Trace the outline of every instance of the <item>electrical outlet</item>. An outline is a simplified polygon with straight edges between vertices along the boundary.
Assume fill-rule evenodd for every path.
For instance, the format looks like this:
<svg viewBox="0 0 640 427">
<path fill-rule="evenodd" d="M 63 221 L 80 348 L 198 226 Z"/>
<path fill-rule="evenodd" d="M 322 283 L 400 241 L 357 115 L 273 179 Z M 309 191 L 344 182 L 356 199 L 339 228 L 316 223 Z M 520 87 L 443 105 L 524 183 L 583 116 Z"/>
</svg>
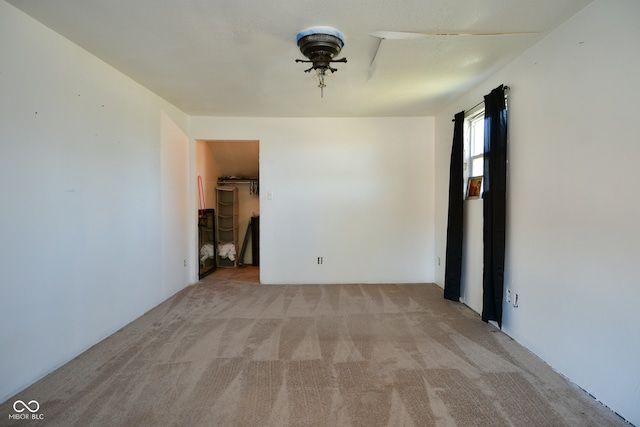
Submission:
<svg viewBox="0 0 640 427">
<path fill-rule="evenodd" d="M 323 263 L 323 257 L 317 257 L 317 263 L 318 265 L 322 265 Z"/>
<path fill-rule="evenodd" d="M 512 290 L 508 289 L 506 291 L 506 301 L 509 305 L 511 302 L 511 291 Z"/>
<path fill-rule="evenodd" d="M 437 257 L 437 265 L 440 266 L 441 264 L 441 258 L 439 257 Z"/>
<path fill-rule="evenodd" d="M 188 260 L 184 259 L 183 262 L 184 267 L 188 266 L 187 265 L 187 261 Z"/>
<path fill-rule="evenodd" d="M 514 295 L 513 306 L 515 308 L 517 308 L 519 305 L 519 296 L 516 292 Z"/>
</svg>

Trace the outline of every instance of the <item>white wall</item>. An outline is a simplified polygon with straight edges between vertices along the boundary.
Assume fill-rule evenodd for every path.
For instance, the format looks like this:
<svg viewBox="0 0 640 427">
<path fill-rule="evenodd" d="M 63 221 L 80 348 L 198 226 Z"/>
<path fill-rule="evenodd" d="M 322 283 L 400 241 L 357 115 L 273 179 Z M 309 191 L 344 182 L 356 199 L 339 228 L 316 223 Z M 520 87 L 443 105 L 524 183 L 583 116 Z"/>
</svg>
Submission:
<svg viewBox="0 0 640 427">
<path fill-rule="evenodd" d="M 114 69 L 7 4 L 0 1 L 0 186 L 1 199 L 0 220 L 0 346 L 0 402 L 6 399 L 134 319 L 187 285 L 189 274 L 183 265 L 187 250 L 185 218 L 190 215 L 187 198 L 188 160 L 187 116 Z"/>
<path fill-rule="evenodd" d="M 482 312 L 483 298 L 482 281 L 483 283 L 483 262 L 481 254 L 483 253 L 483 203 L 482 199 L 472 199 L 463 201 L 463 245 L 460 298 L 459 300 L 480 314 Z"/>
<path fill-rule="evenodd" d="M 637 119 L 640 90 L 640 57 L 637 53 L 640 40 L 640 3 L 635 0 L 595 1 L 560 28 L 488 80 L 448 107 L 436 117 L 437 255 L 444 258 L 449 158 L 453 130 L 451 120 L 454 113 L 474 105 L 501 82 L 510 86 L 509 117 L 508 232 L 505 285 L 521 296 L 519 308 L 504 305 L 503 329 L 563 374 L 634 424 L 640 425 L 640 280 L 638 273 L 640 254 L 640 200 L 637 196 L 637 169 L 640 147 Z M 443 284 L 444 262 L 436 272 L 437 282 Z"/>
<path fill-rule="evenodd" d="M 160 150 L 161 164 L 160 187 L 160 215 L 161 223 L 159 232 L 161 241 L 161 287 L 162 295 L 170 296 L 187 284 L 195 281 L 193 263 L 189 256 L 189 237 L 192 233 L 193 221 L 194 216 L 189 208 L 189 193 L 188 189 L 194 187 L 194 182 L 190 187 L 189 138 L 177 124 L 162 110 L 160 118 L 161 131 L 160 138 L 161 143 Z"/>
<path fill-rule="evenodd" d="M 195 146 L 196 176 L 202 176 L 203 189 L 205 198 L 205 207 L 208 209 L 215 209 L 216 203 L 216 196 L 215 189 L 217 185 L 217 179 L 221 174 L 220 169 L 207 141 L 195 141 Z"/>
<path fill-rule="evenodd" d="M 430 282 L 434 280 L 433 219 L 433 118 L 262 119 L 258 118 L 224 118 L 194 117 L 191 121 L 191 135 L 193 139 L 260 140 L 261 282 L 267 284 L 312 283 Z M 324 257 L 324 264 L 317 265 L 318 256 Z"/>
</svg>

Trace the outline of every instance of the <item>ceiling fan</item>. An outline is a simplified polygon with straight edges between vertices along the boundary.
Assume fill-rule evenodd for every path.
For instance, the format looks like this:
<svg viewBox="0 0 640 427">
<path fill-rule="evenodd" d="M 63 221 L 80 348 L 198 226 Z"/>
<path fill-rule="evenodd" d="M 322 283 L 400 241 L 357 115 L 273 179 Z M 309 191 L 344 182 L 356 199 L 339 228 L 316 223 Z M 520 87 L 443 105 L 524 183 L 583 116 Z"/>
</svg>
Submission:
<svg viewBox="0 0 640 427">
<path fill-rule="evenodd" d="M 368 81 L 373 76 L 376 66 L 376 61 L 381 45 L 384 40 L 404 40 L 421 39 L 439 36 L 458 36 L 462 37 L 467 36 L 494 36 L 517 35 L 535 34 L 538 32 L 523 32 L 501 31 L 474 32 L 472 31 L 414 31 L 377 31 L 370 33 L 370 35 L 379 39 L 374 55 L 369 68 Z"/>
</svg>

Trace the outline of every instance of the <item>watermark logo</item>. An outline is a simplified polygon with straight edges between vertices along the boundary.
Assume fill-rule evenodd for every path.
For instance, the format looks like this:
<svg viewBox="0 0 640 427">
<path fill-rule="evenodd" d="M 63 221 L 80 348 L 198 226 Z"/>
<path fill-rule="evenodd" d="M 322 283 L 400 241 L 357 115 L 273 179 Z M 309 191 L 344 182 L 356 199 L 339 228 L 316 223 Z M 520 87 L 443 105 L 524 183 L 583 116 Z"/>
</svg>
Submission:
<svg viewBox="0 0 640 427">
<path fill-rule="evenodd" d="M 40 406 L 39 402 L 35 400 L 30 400 L 27 404 L 22 400 L 16 400 L 13 404 L 13 409 L 15 413 L 9 415 L 9 419 L 16 420 L 24 419 L 25 420 L 43 420 L 45 415 L 39 412 Z"/>
<path fill-rule="evenodd" d="M 21 400 L 18 400 L 14 402 L 13 407 L 14 411 L 18 413 L 22 413 L 25 409 L 32 413 L 37 413 L 40 407 L 39 403 L 35 400 L 31 400 L 28 404 Z M 33 404 L 33 409 L 32 407 Z"/>
</svg>

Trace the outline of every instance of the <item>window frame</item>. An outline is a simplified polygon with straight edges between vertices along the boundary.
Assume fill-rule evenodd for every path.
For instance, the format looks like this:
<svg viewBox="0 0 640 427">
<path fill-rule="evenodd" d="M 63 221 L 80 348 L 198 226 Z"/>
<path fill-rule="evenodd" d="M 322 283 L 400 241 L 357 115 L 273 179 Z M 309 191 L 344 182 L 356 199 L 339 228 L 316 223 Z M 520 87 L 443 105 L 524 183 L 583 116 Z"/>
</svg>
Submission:
<svg viewBox="0 0 640 427">
<path fill-rule="evenodd" d="M 484 126 L 485 108 L 483 103 L 482 103 L 465 113 L 463 137 L 464 141 L 464 165 L 463 165 L 465 177 L 464 181 L 465 187 L 464 189 L 465 199 L 468 199 L 467 190 L 468 178 L 484 176 L 482 174 L 474 174 L 472 168 L 473 160 L 484 159 L 484 131 L 482 137 L 482 151 L 472 155 L 472 149 L 474 141 L 474 133 L 472 130 L 475 123 L 482 121 Z M 480 194 L 482 195 L 484 185 L 484 181 L 481 187 Z"/>
</svg>

